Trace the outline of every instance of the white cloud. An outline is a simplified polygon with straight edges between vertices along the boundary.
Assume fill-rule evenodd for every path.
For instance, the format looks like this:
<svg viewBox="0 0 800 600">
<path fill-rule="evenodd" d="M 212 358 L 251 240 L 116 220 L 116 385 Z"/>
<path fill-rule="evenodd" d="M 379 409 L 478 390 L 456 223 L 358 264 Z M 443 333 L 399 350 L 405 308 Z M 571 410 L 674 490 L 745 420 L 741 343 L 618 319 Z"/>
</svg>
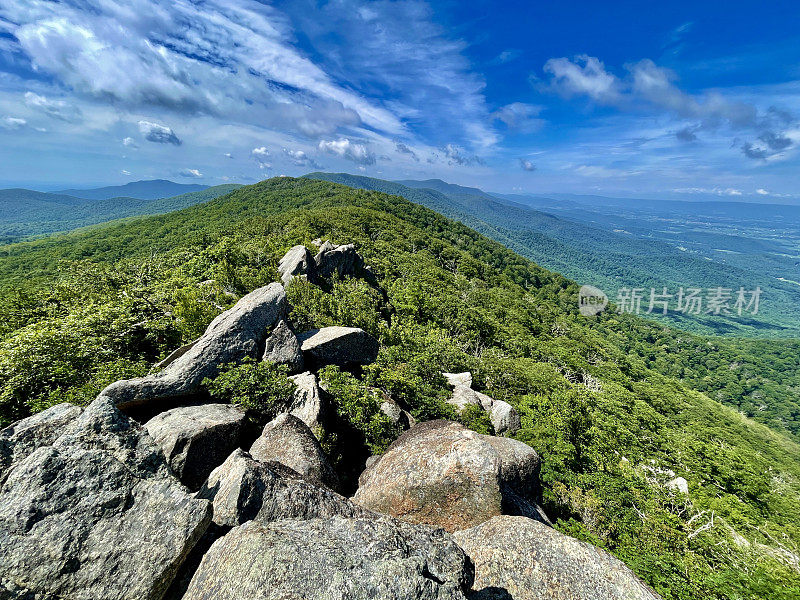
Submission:
<svg viewBox="0 0 800 600">
<path fill-rule="evenodd" d="M 741 149 L 746 157 L 758 160 L 770 160 L 783 157 L 785 151 L 796 145 L 782 130 L 798 121 L 791 113 L 773 107 L 760 112 L 754 103 L 729 99 L 714 89 L 695 96 L 684 91 L 676 85 L 677 76 L 672 70 L 658 66 L 649 58 L 625 65 L 627 76 L 622 79 L 608 72 L 598 58 L 582 55 L 572 61 L 566 58 L 549 59 L 543 69 L 551 75 L 550 88 L 566 96 L 585 95 L 598 103 L 636 112 L 647 110 L 664 113 L 678 119 L 688 119 L 694 121 L 675 132 L 677 139 L 684 142 L 695 142 L 699 130 L 717 130 L 725 126 L 730 130 L 747 132 L 757 137 L 756 141 L 742 143 Z"/>
<path fill-rule="evenodd" d="M 44 113 L 53 118 L 72 123 L 78 122 L 83 118 L 79 108 L 62 100 L 51 100 L 44 96 L 28 91 L 24 95 L 26 105 L 35 109 L 43 111 Z"/>
<path fill-rule="evenodd" d="M 494 119 L 502 121 L 511 130 L 516 130 L 527 133 L 537 130 L 544 124 L 544 120 L 536 118 L 544 107 L 519 102 L 515 102 L 504 106 L 491 114 Z"/>
<path fill-rule="evenodd" d="M 130 176 L 132 173 L 130 171 L 123 169 L 121 170 L 121 174 L 128 176 Z"/>
<path fill-rule="evenodd" d="M 475 155 L 470 155 L 466 153 L 465 149 L 455 144 L 451 143 L 445 146 L 442 150 L 447 160 L 448 164 L 454 164 L 464 166 L 479 165 L 483 165 L 484 161 L 479 157 Z"/>
<path fill-rule="evenodd" d="M 232 154 L 228 152 L 229 153 L 225 153 L 222 155 L 229 159 L 233 159 L 233 155 Z"/>
<path fill-rule="evenodd" d="M 547 61 L 544 66 L 544 71 L 552 76 L 552 85 L 554 89 L 567 96 L 584 94 L 598 101 L 605 103 L 615 103 L 620 96 L 620 82 L 615 76 L 607 72 L 604 65 L 598 58 L 585 55 L 579 55 L 574 62 L 566 58 L 554 58 Z"/>
<path fill-rule="evenodd" d="M 202 178 L 203 174 L 197 169 L 182 169 L 179 174 L 183 177 L 196 178 Z"/>
<path fill-rule="evenodd" d="M 272 167 L 271 163 L 266 161 L 270 155 L 270 151 L 264 146 L 260 147 L 255 148 L 251 151 L 251 155 L 261 169 L 271 169 Z"/>
<path fill-rule="evenodd" d="M 393 134 L 403 131 L 401 120 L 385 108 L 334 82 L 324 71 L 293 47 L 293 34 L 286 16 L 275 8 L 250 0 L 209 0 L 203 3 L 132 0 L 123 4 L 98 0 L 20 3 L 13 0 L 0 0 L 3 20 L 0 25 L 15 37 L 14 51 L 29 58 L 34 68 L 54 77 L 80 95 L 134 110 L 158 106 L 183 113 L 218 115 L 232 120 L 276 126 L 315 135 L 362 123 Z"/>
<path fill-rule="evenodd" d="M 376 163 L 375 155 L 363 144 L 353 142 L 347 138 L 343 138 L 338 140 L 332 140 L 328 141 L 324 140 L 320 141 L 318 147 L 320 151 L 340 157 L 362 165 L 372 165 Z"/>
<path fill-rule="evenodd" d="M 756 190 L 756 194 L 761 195 L 770 195 L 768 191 L 762 188 L 760 188 Z"/>
<path fill-rule="evenodd" d="M 12 130 L 15 129 L 19 129 L 23 127 L 27 124 L 26 120 L 22 118 L 13 117 L 9 116 L 5 116 L 0 120 L 0 124 L 3 128 Z"/>
<path fill-rule="evenodd" d="M 138 124 L 141 134 L 144 135 L 146 140 L 156 143 L 169 144 L 178 146 L 183 143 L 177 136 L 171 128 L 160 124 L 144 120 L 140 120 Z"/>
<path fill-rule="evenodd" d="M 133 148 L 138 148 L 138 145 L 132 137 L 125 137 L 122 141 L 123 146 Z"/>
<path fill-rule="evenodd" d="M 711 194 L 719 196 L 742 196 L 743 192 L 739 189 L 727 187 L 729 188 L 716 187 L 712 188 L 694 187 L 688 188 L 676 188 L 672 190 L 675 192 L 685 194 Z"/>
<path fill-rule="evenodd" d="M 295 166 L 306 166 L 318 169 L 322 167 L 302 150 L 293 150 L 285 148 L 283 150 L 285 155 L 289 157 L 292 162 Z"/>
<path fill-rule="evenodd" d="M 532 172 L 536 170 L 535 166 L 531 161 L 526 159 L 520 158 L 519 161 L 521 168 L 525 171 Z"/>
</svg>

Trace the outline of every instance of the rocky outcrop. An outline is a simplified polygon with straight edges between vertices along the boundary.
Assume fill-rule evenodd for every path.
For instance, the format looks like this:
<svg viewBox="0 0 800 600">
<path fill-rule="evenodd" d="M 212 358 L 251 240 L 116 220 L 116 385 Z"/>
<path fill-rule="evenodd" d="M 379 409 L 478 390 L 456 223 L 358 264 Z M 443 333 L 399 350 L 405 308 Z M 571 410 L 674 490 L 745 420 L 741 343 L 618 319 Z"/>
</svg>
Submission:
<svg viewBox="0 0 800 600">
<path fill-rule="evenodd" d="M 378 341 L 360 328 L 335 326 L 312 330 L 298 335 L 305 359 L 310 364 L 317 366 L 332 364 L 342 366 L 371 363 L 376 359 L 380 348 Z"/>
<path fill-rule="evenodd" d="M 335 516 L 328 519 L 284 520 L 266 524 L 252 521 L 234 529 L 215 543 L 204 557 L 188 588 L 183 600 L 248 600 L 256 598 L 321 600 L 326 599 L 373 600 L 464 600 L 463 590 L 473 582 L 471 565 L 462 551 L 449 536 L 440 530 L 411 525 L 386 518 L 346 518 Z"/>
<path fill-rule="evenodd" d="M 475 564 L 475 580 L 471 600 L 657 600 L 659 596 L 638 579 L 630 569 L 609 554 L 587 543 L 578 541 L 544 525 L 523 517 L 498 516 L 476 527 L 454 533 L 455 538 Z"/>
<path fill-rule="evenodd" d="M 146 405 L 169 408 L 169 403 L 196 393 L 205 377 L 215 377 L 222 364 L 241 362 L 245 357 L 259 358 L 263 355 L 265 340 L 278 320 L 283 317 L 286 311 L 285 293 L 282 284 L 274 283 L 254 291 L 240 299 L 234 307 L 224 312 L 214 319 L 205 332 L 189 350 L 169 364 L 159 373 L 142 378 L 119 381 L 107 387 L 102 394 L 113 400 L 118 407 L 125 411 Z"/>
<path fill-rule="evenodd" d="M 523 515 L 548 521 L 536 502 L 540 494 L 539 474 L 540 460 L 535 451 L 525 444 L 515 440 L 477 434 L 457 423 L 439 420 L 419 423 L 397 439 L 381 457 L 362 473 L 354 499 L 358 504 L 375 511 L 388 514 L 410 522 L 431 524 L 452 531 L 472 527 L 501 514 Z"/>
<path fill-rule="evenodd" d="M 42 412 L 22 420 L 0 431 L 0 485 L 4 480 L 10 466 L 26 457 L 40 447 L 51 445 L 63 432 L 64 428 L 81 414 L 82 409 L 67 403 L 62 403 L 54 406 Z"/>
<path fill-rule="evenodd" d="M 0 494 L 0 579 L 16 598 L 49 598 L 136 600 L 161 598 L 184 558 L 211 522 L 211 507 L 207 501 L 193 498 L 171 475 L 160 450 L 143 428 L 119 412 L 110 399 L 101 396 L 66 426 L 59 437 L 11 464 Z"/>
<path fill-rule="evenodd" d="M 260 462 L 241 450 L 235 450 L 221 466 L 214 470 L 198 493 L 198 497 L 211 500 L 213 504 L 213 521 L 220 526 L 236 526 L 252 519 L 264 523 L 283 519 L 299 519 L 326 518 L 336 515 L 349 517 L 369 515 L 368 511 L 342 496 L 305 478 L 293 470 L 278 462 Z"/>
<path fill-rule="evenodd" d="M 416 422 L 412 415 L 401 407 L 396 401 L 386 395 L 385 394 L 382 403 L 381 401 L 380 409 L 383 414 L 388 417 L 393 424 L 405 430 L 406 430 L 413 426 Z"/>
<path fill-rule="evenodd" d="M 278 272 L 284 285 L 288 285 L 295 277 L 301 276 L 305 276 L 309 281 L 314 282 L 316 278 L 316 264 L 314 258 L 309 250 L 304 245 L 296 245 L 289 250 L 279 262 Z"/>
<path fill-rule="evenodd" d="M 515 433 L 520 428 L 520 418 L 518 412 L 511 405 L 504 401 L 494 399 L 486 395 L 471 389 L 472 378 L 469 372 L 455 374 L 451 373 L 443 373 L 449 384 L 454 386 L 453 396 L 447 402 L 456 407 L 460 414 L 470 405 L 478 406 L 488 413 L 494 429 L 498 435 Z"/>
<path fill-rule="evenodd" d="M 327 279 L 336 274 L 340 277 L 358 277 L 374 282 L 375 277 L 371 270 L 366 266 L 363 257 L 357 253 L 353 244 L 334 245 L 326 241 L 320 248 L 318 254 L 313 258 L 316 265 L 316 274 Z"/>
<path fill-rule="evenodd" d="M 328 418 L 329 408 L 315 375 L 309 371 L 290 377 L 295 386 L 294 399 L 289 412 L 305 423 L 318 439 L 321 439 Z"/>
<path fill-rule="evenodd" d="M 250 453 L 254 459 L 265 462 L 274 461 L 281 463 L 308 478 L 332 489 L 338 489 L 339 483 L 338 478 L 312 431 L 300 419 L 286 412 L 266 425 L 260 437 L 255 441 L 250 449 Z"/>
<path fill-rule="evenodd" d="M 288 367 L 290 373 L 297 373 L 303 371 L 304 367 L 304 361 L 300 343 L 293 331 L 291 330 L 285 320 L 280 320 L 268 338 L 266 339 L 263 360 Z"/>
<path fill-rule="evenodd" d="M 223 404 L 206 404 L 198 406 L 179 407 L 160 414 L 149 420 L 145 425 L 146 430 L 162 450 L 174 474 L 190 489 L 197 491 L 213 469 L 220 465 L 231 452 L 240 445 L 244 434 L 249 427 L 244 411 L 236 406 Z"/>
</svg>

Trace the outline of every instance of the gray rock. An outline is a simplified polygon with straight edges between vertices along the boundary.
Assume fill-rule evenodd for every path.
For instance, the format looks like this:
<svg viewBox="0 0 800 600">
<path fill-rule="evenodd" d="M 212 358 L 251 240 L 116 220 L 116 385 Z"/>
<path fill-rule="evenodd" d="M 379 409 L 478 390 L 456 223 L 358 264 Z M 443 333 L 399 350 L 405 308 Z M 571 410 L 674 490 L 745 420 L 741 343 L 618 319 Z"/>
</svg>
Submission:
<svg viewBox="0 0 800 600">
<path fill-rule="evenodd" d="M 295 416 L 286 413 L 281 415 L 266 425 L 260 437 L 255 441 L 250 449 L 250 453 L 254 459 L 265 462 L 276 461 L 283 464 L 306 477 L 332 489 L 338 489 L 339 485 L 338 477 L 329 462 L 318 441 L 308 426 Z"/>
<path fill-rule="evenodd" d="M 316 265 L 315 260 L 310 251 L 304 245 L 296 245 L 289 250 L 279 262 L 278 272 L 282 280 L 285 285 L 289 284 L 295 277 L 304 275 L 312 282 L 316 271 Z"/>
<path fill-rule="evenodd" d="M 496 434 L 514 434 L 520 427 L 520 418 L 518 412 L 509 404 L 504 401 L 493 399 L 464 385 L 459 384 L 454 388 L 453 395 L 448 403 L 452 404 L 459 412 L 463 412 L 467 406 L 474 405 L 479 406 L 488 413 Z"/>
<path fill-rule="evenodd" d="M 47 598 L 136 600 L 161 598 L 184 558 L 211 522 L 211 505 L 206 501 L 193 498 L 171 475 L 160 450 L 143 428 L 120 413 L 109 399 L 101 396 L 66 426 L 62 434 L 51 445 L 43 445 L 18 462 L 14 462 L 0 490 L 0 577 L 17 598 Z"/>
<path fill-rule="evenodd" d="M 514 514 L 547 520 L 537 503 L 541 490 L 539 480 L 540 460 L 535 451 L 524 443 L 511 439 L 478 434 L 457 423 L 439 420 L 419 423 L 398 438 L 381 457 L 362 473 L 354 500 L 366 508 L 415 523 L 425 523 L 453 531 L 474 526 L 500 514 Z"/>
<path fill-rule="evenodd" d="M 4 480 L 9 468 L 14 463 L 20 461 L 41 446 L 49 446 L 60 436 L 66 426 L 81 414 L 82 409 L 68 403 L 61 403 L 37 414 L 22 420 L 0 431 L 0 485 Z"/>
<path fill-rule="evenodd" d="M 300 343 L 293 331 L 291 330 L 285 320 L 280 320 L 272 332 L 266 340 L 263 360 L 282 365 L 288 365 L 290 373 L 297 373 L 303 371 L 304 367 L 304 361 Z"/>
<path fill-rule="evenodd" d="M 311 371 L 289 377 L 295 385 L 294 400 L 289 412 L 305 423 L 318 439 L 322 437 L 330 411 L 322 391 L 318 384 L 317 378 Z"/>
<path fill-rule="evenodd" d="M 428 600 L 464 600 L 462 589 L 468 588 L 472 580 L 471 566 L 463 552 L 446 533 L 385 518 L 347 518 L 336 516 L 326 519 L 284 520 L 266 524 L 252 521 L 234 529 L 211 547 L 194 576 L 183 600 Z"/>
<path fill-rule="evenodd" d="M 446 378 L 449 385 L 454 386 L 452 387 L 464 386 L 468 388 L 472 388 L 472 376 L 470 372 L 454 373 L 449 373 L 445 372 L 441 374 Z"/>
<path fill-rule="evenodd" d="M 354 364 L 367 364 L 373 362 L 377 357 L 380 347 L 378 341 L 360 328 L 346 327 L 326 327 L 302 333 L 298 336 L 302 350 L 307 361 L 315 365 L 323 365 L 332 364 L 342 366 L 346 366 Z"/>
<path fill-rule="evenodd" d="M 363 257 L 357 253 L 353 244 L 334 246 L 327 241 L 320 249 L 318 253 L 314 258 L 316 265 L 317 273 L 324 278 L 329 278 L 335 273 L 342 277 L 348 276 L 355 277 L 374 278 L 373 274 L 366 268 Z"/>
<path fill-rule="evenodd" d="M 282 284 L 274 283 L 254 291 L 240 299 L 235 306 L 216 317 L 206 331 L 188 351 L 169 364 L 159 373 L 142 378 L 119 381 L 107 387 L 102 394 L 112 399 L 119 408 L 127 410 L 146 405 L 163 406 L 171 401 L 190 396 L 197 392 L 204 378 L 216 376 L 222 364 L 241 362 L 245 357 L 260 358 L 263 354 L 265 341 L 274 324 L 286 313 L 285 293 Z"/>
<path fill-rule="evenodd" d="M 288 467 L 275 461 L 263 462 L 254 459 L 249 454 L 237 448 L 222 465 L 213 471 L 197 496 L 213 501 L 214 523 L 223 526 L 236 526 L 250 520 L 265 522 L 287 519 L 327 518 L 336 515 L 351 517 L 373 514 L 348 499 L 307 479 Z"/>
<path fill-rule="evenodd" d="M 471 600 L 659 600 L 659 596 L 642 582 L 627 566 L 609 554 L 587 543 L 581 542 L 527 518 L 510 516 L 497 516 L 479 526 L 453 534 L 456 540 L 474 562 L 476 572 Z"/>
<path fill-rule="evenodd" d="M 231 452 L 238 447 L 247 428 L 247 419 L 243 410 L 236 406 L 223 404 L 205 404 L 205 405 L 181 407 L 169 410 L 154 417 L 145 424 L 145 428 L 153 439 L 162 449 L 167 461 L 175 475 L 190 489 L 197 491 L 213 469 L 220 465 Z"/>
<path fill-rule="evenodd" d="M 400 405 L 390 397 L 384 394 L 384 397 L 380 407 L 381 412 L 389 418 L 393 424 L 406 430 L 413 426 L 416 422 L 412 415 L 406 411 L 402 409 Z"/>
</svg>

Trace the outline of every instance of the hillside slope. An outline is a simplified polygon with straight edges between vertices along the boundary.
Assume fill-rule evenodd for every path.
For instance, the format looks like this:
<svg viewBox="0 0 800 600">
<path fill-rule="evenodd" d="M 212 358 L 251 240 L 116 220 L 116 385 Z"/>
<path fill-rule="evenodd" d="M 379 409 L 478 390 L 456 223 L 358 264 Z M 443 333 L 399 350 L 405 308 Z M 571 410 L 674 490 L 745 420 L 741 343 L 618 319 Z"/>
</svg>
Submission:
<svg viewBox="0 0 800 600">
<path fill-rule="evenodd" d="M 277 262 L 290 247 L 319 240 L 354 244 L 375 272 L 384 295 L 360 280 L 341 279 L 327 295 L 300 281 L 288 289 L 293 321 L 305 328 L 344 324 L 363 328 L 381 341 L 379 359 L 356 376 L 338 375 L 330 389 L 359 436 L 352 440 L 380 452 L 390 441 L 376 419 L 375 388 L 407 407 L 418 420 L 455 416 L 445 402 L 451 392 L 441 372 L 472 371 L 477 389 L 514 405 L 522 416 L 522 428 L 514 435 L 542 454 L 545 508 L 560 530 L 611 550 L 667 599 L 724 598 L 795 599 L 800 593 L 800 447 L 786 437 L 744 417 L 672 376 L 671 370 L 699 368 L 670 353 L 669 340 L 680 345 L 680 336 L 631 316 L 607 314 L 589 320 L 577 314 L 577 285 L 536 265 L 466 227 L 402 198 L 309 179 L 275 178 L 174 213 L 111 224 L 86 231 L 8 247 L 0 261 L 3 282 L 32 280 L 25 289 L 5 284 L 0 293 L 0 410 L 7 421 L 65 400 L 85 404 L 110 382 L 147 373 L 152 363 L 202 332 L 211 320 L 245 293 L 278 279 Z M 676 475 L 688 480 L 688 496 L 665 484 Z M 466 423 L 480 431 L 487 424 L 477 418 Z"/>
</svg>

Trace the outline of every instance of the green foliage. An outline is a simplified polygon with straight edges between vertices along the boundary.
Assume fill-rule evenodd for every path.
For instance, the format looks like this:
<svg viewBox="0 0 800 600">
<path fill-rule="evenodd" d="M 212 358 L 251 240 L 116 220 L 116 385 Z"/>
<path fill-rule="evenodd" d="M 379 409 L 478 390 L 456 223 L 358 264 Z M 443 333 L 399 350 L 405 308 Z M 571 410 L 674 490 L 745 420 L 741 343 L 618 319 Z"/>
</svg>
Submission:
<svg viewBox="0 0 800 600">
<path fill-rule="evenodd" d="M 479 405 L 469 405 L 458 415 L 458 420 L 466 427 L 478 433 L 488 435 L 494 435 L 495 433 L 490 417 Z"/>
<path fill-rule="evenodd" d="M 61 400 L 87 401 L 107 381 L 144 373 L 147 366 L 201 333 L 213 317 L 251 289 L 277 280 L 276 263 L 289 247 L 319 238 L 354 243 L 377 274 L 382 291 L 350 279 L 330 282 L 326 292 L 299 281 L 289 286 L 293 320 L 303 329 L 333 324 L 362 326 L 382 341 L 378 360 L 356 373 L 326 368 L 321 377 L 337 408 L 340 425 L 323 440 L 337 465 L 353 467 L 345 476 L 351 487 L 367 454 L 382 451 L 397 433 L 379 409 L 386 395 L 420 419 L 456 418 L 443 372 L 472 371 L 475 389 L 513 404 L 521 412 L 522 429 L 515 435 L 541 453 L 546 509 L 558 528 L 602 547 L 624 560 L 667 600 L 798 598 L 798 573 L 791 558 L 800 552 L 800 447 L 791 436 L 800 426 L 798 367 L 800 343 L 704 339 L 625 315 L 606 314 L 588 320 L 577 313 L 576 284 L 542 269 L 472 230 L 401 198 L 317 181 L 276 178 L 173 214 L 130 221 L 0 249 L 0 415 L 8 422 Z M 288 399 L 287 377 L 268 365 L 253 362 L 227 370 L 208 385 L 217 397 L 269 411 Z M 689 480 L 688 498 L 666 487 L 670 471 Z M 478 430 L 487 424 L 469 413 L 460 417 Z M 752 414 L 772 429 L 745 416 Z"/>
<path fill-rule="evenodd" d="M 215 379 L 206 378 L 203 383 L 212 398 L 219 401 L 236 404 L 261 415 L 266 419 L 270 419 L 291 405 L 295 388 L 294 384 L 288 377 L 288 368 L 284 365 L 280 365 L 248 359 L 238 365 L 230 364 L 223 367 Z"/>
</svg>

